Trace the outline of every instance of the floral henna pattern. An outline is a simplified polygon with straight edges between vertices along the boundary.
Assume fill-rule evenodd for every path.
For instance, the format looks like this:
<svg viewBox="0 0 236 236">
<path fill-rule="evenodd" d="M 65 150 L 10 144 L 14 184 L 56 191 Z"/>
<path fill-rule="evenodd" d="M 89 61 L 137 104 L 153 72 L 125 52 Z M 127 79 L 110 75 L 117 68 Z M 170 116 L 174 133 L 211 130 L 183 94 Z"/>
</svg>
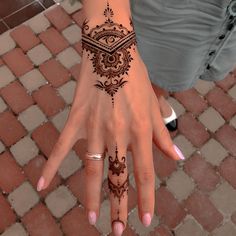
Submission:
<svg viewBox="0 0 236 236">
<path fill-rule="evenodd" d="M 112 182 L 108 176 L 108 186 L 110 190 L 114 195 L 114 197 L 117 197 L 120 205 L 120 201 L 122 196 L 124 197 L 123 193 L 127 192 L 127 196 L 128 194 L 129 178 L 129 176 L 127 176 L 126 181 L 125 179 L 124 183 L 120 184 L 119 180 L 117 181 L 117 185 L 116 185 L 113 183 Z"/>
<path fill-rule="evenodd" d="M 130 52 L 132 45 L 136 45 L 136 38 L 134 30 L 129 30 L 121 24 L 115 23 L 112 19 L 114 13 L 107 1 L 107 7 L 104 11 L 104 15 L 106 19 L 104 23 L 95 27 L 91 29 L 88 25 L 88 21 L 85 20 L 82 27 L 82 48 L 87 51 L 94 55 L 91 58 L 93 64 L 94 72 L 102 77 L 106 77 L 106 81 L 104 82 L 97 80 L 96 87 L 107 92 L 112 98 L 112 103 L 114 107 L 114 96 L 120 87 L 123 87 L 128 81 L 122 79 L 121 76 L 127 75 L 130 68 L 130 64 L 133 59 Z M 130 20 L 130 25 L 133 27 L 131 19 Z"/>
<path fill-rule="evenodd" d="M 120 159 L 122 159 L 122 161 L 119 160 L 118 155 L 117 144 L 116 146 L 116 152 L 115 150 L 116 156 L 114 160 L 113 160 L 112 156 L 109 156 L 109 170 L 111 170 L 113 175 L 115 174 L 119 176 L 122 173 L 124 173 L 124 169 L 126 168 L 125 162 L 126 160 L 124 156 Z"/>
</svg>

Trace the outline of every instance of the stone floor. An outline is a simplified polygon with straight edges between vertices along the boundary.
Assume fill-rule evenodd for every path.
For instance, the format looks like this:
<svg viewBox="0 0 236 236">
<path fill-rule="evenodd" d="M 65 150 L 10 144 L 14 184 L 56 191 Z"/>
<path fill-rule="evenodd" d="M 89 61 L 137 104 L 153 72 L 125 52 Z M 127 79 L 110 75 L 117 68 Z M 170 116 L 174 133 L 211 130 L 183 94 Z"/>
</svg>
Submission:
<svg viewBox="0 0 236 236">
<path fill-rule="evenodd" d="M 83 190 L 84 186 L 84 172 L 83 157 L 86 147 L 86 140 L 79 140 L 73 147 L 49 187 L 40 193 L 36 191 L 36 184 L 44 164 L 64 125 L 71 105 L 80 67 L 81 51 L 81 7 L 79 3 L 71 7 L 67 1 L 60 5 L 54 5 L 18 26 L 0 35 L 0 198 L 0 235 L 5 236 L 50 236 L 80 236 L 111 235 L 109 206 L 107 186 L 107 160 L 106 160 L 101 208 L 101 214 L 96 226 L 90 226 L 85 215 Z M 129 208 L 128 225 L 123 235 L 178 236 L 236 236 L 236 96 L 236 70 L 228 74 L 226 78 L 216 83 L 212 82 L 198 81 L 194 88 L 178 93 L 172 94 L 168 99 L 177 113 L 179 121 L 179 129 L 171 134 L 174 142 L 180 147 L 186 157 L 186 161 L 173 161 L 164 156 L 157 148 L 153 147 L 155 169 L 156 173 L 156 191 L 155 214 L 151 225 L 146 228 L 138 220 L 136 190 L 131 166 L 130 171 Z"/>
</svg>

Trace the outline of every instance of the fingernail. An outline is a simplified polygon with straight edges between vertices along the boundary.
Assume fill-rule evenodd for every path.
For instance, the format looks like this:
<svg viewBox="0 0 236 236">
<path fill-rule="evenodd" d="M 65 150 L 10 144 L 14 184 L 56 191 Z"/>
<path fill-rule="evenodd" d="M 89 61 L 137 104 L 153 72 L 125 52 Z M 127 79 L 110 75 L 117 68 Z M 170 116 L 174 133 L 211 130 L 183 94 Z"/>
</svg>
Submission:
<svg viewBox="0 0 236 236">
<path fill-rule="evenodd" d="M 123 226 L 123 224 L 119 222 L 115 222 L 113 225 L 113 229 L 115 236 L 121 236 L 124 229 Z"/>
<path fill-rule="evenodd" d="M 150 225 L 151 221 L 151 215 L 149 213 L 145 213 L 142 218 L 142 223 L 143 221 L 144 226 L 146 226 L 146 227 Z"/>
<path fill-rule="evenodd" d="M 43 176 L 41 176 L 38 182 L 37 187 L 37 191 L 41 191 L 42 187 L 43 189 L 44 183 L 45 181 Z"/>
<path fill-rule="evenodd" d="M 88 219 L 90 224 L 93 225 L 96 223 L 96 213 L 93 211 L 89 211 L 88 215 Z"/>
<path fill-rule="evenodd" d="M 176 151 L 180 158 L 180 159 L 185 160 L 185 158 L 183 154 L 178 147 L 174 144 L 175 151 Z"/>
</svg>

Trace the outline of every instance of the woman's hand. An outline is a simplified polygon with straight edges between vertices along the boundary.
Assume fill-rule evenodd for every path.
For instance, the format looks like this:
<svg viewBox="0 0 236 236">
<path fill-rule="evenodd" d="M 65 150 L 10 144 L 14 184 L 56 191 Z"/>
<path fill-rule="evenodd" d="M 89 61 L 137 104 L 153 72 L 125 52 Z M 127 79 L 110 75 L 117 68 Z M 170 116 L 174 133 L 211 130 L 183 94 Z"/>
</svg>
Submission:
<svg viewBox="0 0 236 236">
<path fill-rule="evenodd" d="M 130 19 L 118 24 L 113 21 L 113 11 L 108 5 L 104 12 L 103 22 L 97 25 L 91 21 L 85 21 L 83 25 L 83 51 L 80 75 L 71 109 L 66 123 L 43 169 L 41 179 L 39 183 L 43 189 L 47 188 L 63 160 L 78 139 L 85 138 L 88 142 L 87 150 L 92 153 L 102 153 L 107 152 L 107 157 L 109 161 L 108 186 L 110 190 L 111 221 L 115 235 L 121 235 L 127 223 L 127 202 L 129 181 L 127 166 L 127 150 L 131 150 L 134 167 L 134 174 L 137 188 L 139 217 L 145 226 L 149 225 L 154 212 L 154 192 L 155 176 L 153 164 L 152 142 L 171 159 L 177 160 L 181 159 L 174 146 L 169 133 L 164 124 L 160 113 L 158 101 L 150 82 L 146 68 L 138 53 L 134 31 Z M 99 216 L 100 202 L 100 197 L 103 175 L 103 160 L 96 161 L 85 159 L 86 181 L 85 191 L 86 195 L 86 208 L 89 219 L 92 225 Z"/>
</svg>

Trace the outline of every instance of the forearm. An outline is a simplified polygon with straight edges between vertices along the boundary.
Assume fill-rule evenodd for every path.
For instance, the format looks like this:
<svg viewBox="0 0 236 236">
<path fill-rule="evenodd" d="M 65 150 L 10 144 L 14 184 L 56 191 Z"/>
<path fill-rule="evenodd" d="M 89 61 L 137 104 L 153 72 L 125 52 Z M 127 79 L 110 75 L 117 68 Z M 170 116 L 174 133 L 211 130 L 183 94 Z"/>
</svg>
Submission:
<svg viewBox="0 0 236 236">
<path fill-rule="evenodd" d="M 97 21 L 102 23 L 104 20 L 104 11 L 107 7 L 107 4 L 109 4 L 109 7 L 112 11 L 114 15 L 112 17 L 113 21 L 118 23 L 122 23 L 124 24 L 129 23 L 129 20 L 131 16 L 130 8 L 130 4 L 129 0 L 84 0 L 83 3 L 83 7 L 85 18 L 89 21 L 93 22 Z"/>
</svg>

